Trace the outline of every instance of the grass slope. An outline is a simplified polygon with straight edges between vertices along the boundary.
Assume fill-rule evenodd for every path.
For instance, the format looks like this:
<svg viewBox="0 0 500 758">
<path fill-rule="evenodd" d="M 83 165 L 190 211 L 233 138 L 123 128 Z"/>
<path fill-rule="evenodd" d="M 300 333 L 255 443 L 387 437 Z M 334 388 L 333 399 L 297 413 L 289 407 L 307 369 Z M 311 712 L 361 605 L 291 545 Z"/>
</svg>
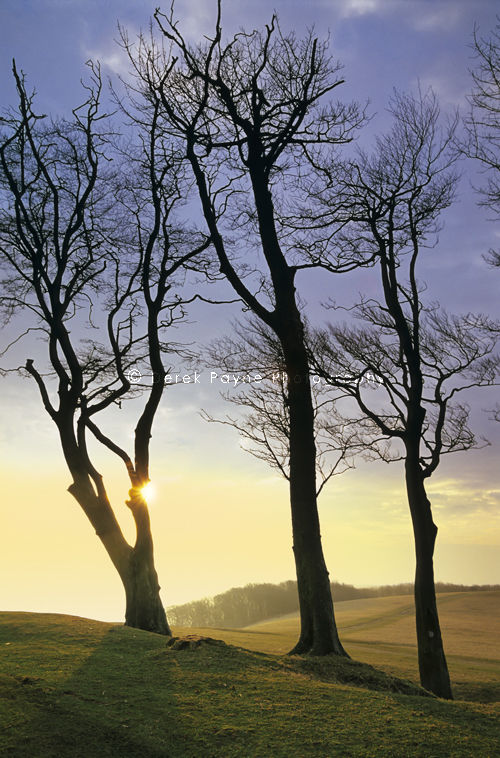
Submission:
<svg viewBox="0 0 500 758">
<path fill-rule="evenodd" d="M 221 638 L 234 645 L 202 645 L 193 651 L 168 649 L 164 637 L 118 626 L 69 616 L 42 614 L 0 613 L 0 756 L 49 758 L 117 756 L 149 758 L 208 758 L 306 756 L 353 758 L 363 756 L 442 758 L 468 756 L 484 758 L 499 756 L 498 703 L 446 702 L 426 695 L 417 687 L 362 664 L 344 660 L 293 658 L 236 647 L 245 636 L 265 649 L 289 641 L 290 633 L 277 627 L 293 623 L 293 618 L 275 622 L 274 629 L 209 631 L 210 636 Z M 387 635 L 401 620 L 398 615 L 403 607 L 396 604 L 380 609 L 380 619 L 393 615 L 393 621 L 376 626 L 373 608 L 358 606 L 338 611 L 351 626 L 348 639 L 363 635 L 362 640 L 347 645 L 353 654 L 355 645 L 370 646 L 370 637 Z M 461 619 L 465 611 L 451 604 L 450 609 Z M 374 642 L 374 657 L 381 647 Z M 469 611 L 463 623 L 471 623 Z M 387 642 L 387 649 L 398 645 Z"/>
<path fill-rule="evenodd" d="M 494 591 L 438 594 L 438 605 L 445 646 L 455 698 L 487 702 L 500 701 L 500 591 Z M 418 681 L 418 670 L 413 599 L 407 596 L 390 597 L 345 601 L 336 604 L 336 616 L 343 644 L 354 659 L 366 662 L 397 676 Z M 227 641 L 252 649 L 275 653 L 284 653 L 291 649 L 298 635 L 299 622 L 297 614 L 232 632 Z"/>
</svg>

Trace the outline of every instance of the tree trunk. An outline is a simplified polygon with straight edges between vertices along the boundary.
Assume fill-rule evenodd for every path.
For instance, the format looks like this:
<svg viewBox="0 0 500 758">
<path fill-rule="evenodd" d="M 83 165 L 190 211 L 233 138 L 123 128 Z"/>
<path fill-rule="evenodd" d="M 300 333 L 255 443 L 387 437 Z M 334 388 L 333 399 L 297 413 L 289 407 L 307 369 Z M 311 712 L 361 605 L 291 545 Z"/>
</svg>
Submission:
<svg viewBox="0 0 500 758">
<path fill-rule="evenodd" d="M 88 478 L 84 475 L 77 476 L 78 482 L 74 482 L 68 489 L 75 498 L 89 519 L 119 574 L 125 590 L 126 600 L 125 625 L 170 636 L 171 633 L 160 597 L 160 589 L 154 564 L 153 545 L 147 510 L 139 513 L 133 512 L 138 534 L 136 545 L 133 549 L 125 539 L 109 503 L 104 495 L 100 496 L 96 495 Z"/>
<path fill-rule="evenodd" d="M 292 518 L 293 544 L 297 575 L 301 627 L 300 638 L 290 654 L 310 653 L 317 655 L 335 654 L 348 656 L 340 642 L 336 625 L 330 583 L 322 548 L 316 490 L 316 453 L 314 437 L 314 417 L 307 357 L 301 333 L 289 333 L 289 338 L 282 342 L 288 379 L 288 397 L 290 417 L 290 497 Z M 300 321 L 297 328 L 302 329 Z"/>
<path fill-rule="evenodd" d="M 126 596 L 126 604 L 125 625 L 163 635 L 171 636 L 171 631 L 168 624 L 164 608 L 160 598 L 160 588 L 152 554 L 148 555 L 134 548 L 130 555 L 128 571 L 123 580 Z"/>
<path fill-rule="evenodd" d="M 443 646 L 436 600 L 433 561 L 434 548 L 437 532 L 437 528 L 432 519 L 431 506 L 426 494 L 423 477 L 418 461 L 406 459 L 406 484 L 415 540 L 416 566 L 414 594 L 415 598 L 417 642 L 420 679 L 422 686 L 442 698 L 453 699 L 449 674 Z"/>
<path fill-rule="evenodd" d="M 129 490 L 130 500 L 126 502 L 132 512 L 136 526 L 137 537 L 135 545 L 130 555 L 128 569 L 126 576 L 123 580 L 126 593 L 126 625 L 170 636 L 171 633 L 160 597 L 160 588 L 154 564 L 154 551 L 149 512 L 145 501 L 137 488 Z"/>
<path fill-rule="evenodd" d="M 332 653 L 348 657 L 340 641 L 336 625 L 329 576 L 324 559 L 319 531 L 307 529 L 306 523 L 310 517 L 297 518 L 297 514 L 292 511 L 294 543 L 293 547 L 296 567 L 301 627 L 299 640 L 289 654 L 301 654 L 326 655 Z M 304 524 L 303 529 L 298 525 Z"/>
<path fill-rule="evenodd" d="M 206 220 L 223 272 L 239 295 L 259 318 L 271 328 L 278 337 L 282 346 L 286 373 L 288 377 L 288 397 L 290 416 L 290 495 L 292 518 L 293 546 L 296 566 L 301 624 L 300 638 L 291 653 L 302 653 L 347 655 L 340 642 L 336 628 L 330 584 L 322 550 L 316 492 L 316 453 L 314 437 L 314 416 L 304 329 L 297 306 L 294 281 L 295 269 L 288 265 L 281 249 L 275 225 L 273 200 L 269 184 L 268 167 L 263 159 L 264 151 L 258 127 L 248 143 L 249 154 L 247 163 L 250 173 L 263 253 L 269 268 L 275 304 L 274 310 L 270 313 L 248 291 L 230 264 L 226 254 L 203 171 L 196 157 L 192 144 L 188 146 L 188 155 L 195 175 Z"/>
</svg>

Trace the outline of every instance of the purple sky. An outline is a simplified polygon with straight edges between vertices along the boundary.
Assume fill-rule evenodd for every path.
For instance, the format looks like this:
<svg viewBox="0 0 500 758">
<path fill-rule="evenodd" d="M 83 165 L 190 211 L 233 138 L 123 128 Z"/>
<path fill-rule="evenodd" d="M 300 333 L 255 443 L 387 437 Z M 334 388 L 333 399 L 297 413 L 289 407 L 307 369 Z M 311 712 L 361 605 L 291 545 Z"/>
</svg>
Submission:
<svg viewBox="0 0 500 758">
<path fill-rule="evenodd" d="M 484 35 L 494 26 L 498 4 L 493 0 L 318 0 L 307 2 L 277 0 L 274 6 L 284 31 L 295 29 L 299 34 L 313 23 L 320 36 L 330 31 L 332 53 L 343 62 L 346 82 L 338 97 L 370 102 L 369 111 L 374 117 L 360 141 L 369 147 L 372 134 L 388 126 L 387 103 L 394 87 L 406 91 L 433 86 L 444 112 L 465 108 L 470 85 L 471 43 L 474 23 Z M 281 580 L 293 576 L 287 510 L 285 485 L 272 477 L 271 472 L 238 449 L 236 433 L 203 424 L 197 415 L 198 408 L 222 405 L 215 387 L 205 383 L 198 392 L 181 388 L 165 401 L 164 417 L 155 437 L 156 455 L 166 480 L 179 476 L 175 497 L 182 497 L 183 476 L 193 467 L 217 470 L 211 486 L 220 489 L 220 500 L 233 499 L 219 515 L 232 523 L 233 572 L 228 577 L 218 568 L 210 569 L 210 550 L 204 553 L 202 539 L 196 549 L 203 570 L 184 568 L 182 589 L 172 586 L 165 603 L 178 602 L 250 581 Z M 65 115 L 80 101 L 79 81 L 89 58 L 99 59 L 107 75 L 126 74 L 127 65 L 116 43 L 118 20 L 132 35 L 147 27 L 156 3 L 126 0 L 1 0 L 0 98 L 3 105 L 14 104 L 14 89 L 10 69 L 13 56 L 38 94 L 38 111 Z M 494 444 L 485 450 L 458 455 L 446 461 L 433 479 L 433 500 L 442 543 L 437 565 L 438 578 L 468 582 L 500 582 L 498 555 L 500 542 L 499 495 L 497 467 L 500 426 L 492 423 L 482 409 L 495 404 L 495 393 L 471 396 L 475 430 L 482 430 Z M 396 467 L 363 467 L 333 483 L 322 498 L 323 533 L 341 526 L 342 542 L 355 537 L 360 529 L 371 530 L 383 551 L 364 571 L 356 571 L 335 539 L 325 545 L 332 578 L 368 584 L 411 579 L 411 540 L 402 537 L 392 562 L 382 554 L 393 533 L 386 523 L 393 518 L 395 540 L 410 528 L 401 488 L 401 471 Z M 500 232 L 478 205 L 471 185 L 481 180 L 474 165 L 464 161 L 457 202 L 444 215 L 439 247 L 427 254 L 422 274 L 429 286 L 429 296 L 455 311 L 482 310 L 497 318 L 500 272 L 488 268 L 481 256 L 492 246 L 499 246 Z M 24 529 L 34 528 L 32 498 L 18 463 L 18 451 L 24 450 L 26 469 L 34 458 L 41 467 L 57 469 L 62 493 L 69 483 L 55 435 L 32 387 L 11 376 L 0 384 L 0 438 L 3 465 L 12 466 L 20 492 L 18 514 L 9 531 L 14 545 Z M 266 509 L 274 557 L 266 558 L 258 570 L 242 556 L 245 529 L 252 533 L 246 514 L 238 512 L 230 482 L 268 482 L 281 511 L 279 518 Z M 270 4 L 260 1 L 226 0 L 222 23 L 228 34 L 240 28 L 261 27 L 270 17 Z M 211 33 L 214 6 L 205 0 L 185 0 L 175 3 L 180 26 L 192 40 Z M 305 276 L 300 279 L 301 293 L 319 319 L 323 315 L 317 302 L 331 294 L 337 283 L 323 278 L 321 284 Z M 203 310 L 203 323 L 191 327 L 201 335 L 214 337 L 225 328 L 230 309 Z M 26 579 L 0 605 L 39 609 Z M 342 295 L 347 298 L 370 286 L 371 272 L 342 279 Z M 60 589 L 40 604 L 48 610 L 70 609 L 56 580 L 56 566 L 50 579 Z M 104 617 L 105 612 L 89 601 L 87 613 Z M 194 515 L 200 493 L 190 491 Z M 75 523 L 66 529 L 83 530 L 88 526 Z M 66 494 L 65 507 L 78 509 Z M 219 450 L 224 446 L 225 474 Z M 175 472 L 167 471 L 174 460 Z M 38 565 L 45 564 L 41 551 Z"/>
</svg>

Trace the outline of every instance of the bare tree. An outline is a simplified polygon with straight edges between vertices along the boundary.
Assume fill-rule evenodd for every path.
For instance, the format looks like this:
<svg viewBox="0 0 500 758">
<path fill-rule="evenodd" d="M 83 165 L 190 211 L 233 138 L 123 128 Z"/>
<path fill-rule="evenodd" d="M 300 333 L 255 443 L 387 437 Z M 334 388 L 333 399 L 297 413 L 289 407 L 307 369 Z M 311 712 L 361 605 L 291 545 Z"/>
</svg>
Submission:
<svg viewBox="0 0 500 758">
<path fill-rule="evenodd" d="M 197 47 L 188 45 L 171 15 L 155 12 L 156 23 L 169 50 L 165 52 L 157 42 L 141 38 L 136 47 L 123 37 L 137 76 L 135 88 L 146 100 L 159 96 L 162 101 L 165 131 L 181 143 L 193 175 L 203 213 L 221 271 L 247 308 L 274 332 L 280 343 L 286 368 L 288 405 L 290 417 L 290 491 L 294 552 L 297 572 L 301 623 L 300 638 L 292 653 L 345 654 L 336 629 L 329 579 L 323 555 L 316 498 L 316 455 L 314 435 L 314 415 L 303 323 L 297 303 L 296 272 L 312 265 L 309 259 L 298 260 L 300 253 L 282 217 L 285 187 L 305 171 L 313 171 L 318 151 L 350 140 L 354 130 L 364 118 L 357 106 L 334 103 L 330 94 L 342 83 L 338 64 L 328 55 L 327 44 L 319 42 L 311 32 L 302 40 L 282 34 L 275 16 L 263 32 L 239 33 L 225 45 L 222 40 L 220 1 L 214 38 Z"/>
<path fill-rule="evenodd" d="M 474 447 L 476 440 L 468 425 L 469 407 L 456 399 L 467 388 L 493 384 L 498 364 L 492 353 L 499 327 L 483 315 L 448 316 L 438 305 L 426 305 L 422 300 L 423 284 L 418 281 L 417 268 L 422 249 L 436 241 L 439 214 L 452 203 L 457 177 L 449 150 L 453 137 L 454 123 L 442 132 L 439 126 L 439 107 L 432 92 L 418 98 L 396 95 L 392 105 L 394 125 L 389 134 L 379 138 L 371 156 L 361 152 L 358 160 L 346 164 L 343 176 L 338 171 L 337 179 L 354 219 L 344 227 L 338 243 L 348 249 L 352 246 L 376 260 L 381 286 L 381 297 L 365 299 L 348 311 L 363 324 L 352 322 L 334 326 L 318 335 L 311 347 L 318 372 L 357 401 L 368 446 L 372 435 L 385 437 L 393 444 L 382 452 L 386 460 L 404 460 L 406 487 L 414 534 L 416 558 L 415 593 L 417 638 L 421 684 L 441 697 L 452 698 L 449 675 L 443 647 L 435 595 L 433 557 L 437 529 L 424 483 L 438 467 L 443 454 Z M 365 381 L 369 374 L 376 382 Z"/>
<path fill-rule="evenodd" d="M 474 31 L 473 48 L 476 60 L 476 66 L 471 72 L 474 87 L 469 97 L 469 111 L 465 119 L 466 139 L 462 141 L 461 148 L 465 154 L 479 161 L 484 169 L 487 179 L 485 185 L 479 189 L 481 197 L 481 204 L 493 211 L 495 219 L 500 218 L 500 23 L 497 19 L 496 27 L 488 37 L 480 37 L 477 27 Z M 489 261 L 496 266 L 500 266 L 500 255 L 498 251 L 490 250 Z"/>
<path fill-rule="evenodd" d="M 290 481 L 290 417 L 288 391 L 288 377 L 279 339 L 263 322 L 254 320 L 235 325 L 233 336 L 215 340 L 207 351 L 209 365 L 218 367 L 227 374 L 231 388 L 222 394 L 224 399 L 237 407 L 236 413 L 217 418 L 203 410 L 202 415 L 209 422 L 231 426 L 239 432 L 242 448 L 278 471 L 286 480 Z M 341 392 L 332 393 L 332 387 L 317 376 L 311 376 L 311 388 L 313 405 L 318 497 L 333 476 L 340 474 L 353 467 L 355 455 L 368 455 L 364 435 L 360 436 L 358 428 L 336 410 L 336 405 L 341 399 Z"/>
<path fill-rule="evenodd" d="M 0 248 L 2 280 L 2 311 L 6 321 L 18 316 L 28 330 L 39 330 L 48 351 L 49 371 L 37 368 L 33 359 L 27 359 L 24 369 L 36 382 L 45 409 L 57 427 L 64 457 L 73 481 L 68 489 L 89 519 L 118 572 L 126 592 L 125 624 L 163 634 L 171 634 L 159 594 L 149 514 L 143 487 L 150 481 L 149 450 L 154 418 L 164 390 L 164 330 L 182 315 L 182 303 L 175 290 L 176 273 L 208 246 L 207 238 L 195 238 L 174 225 L 174 210 L 180 199 L 180 175 L 174 154 L 160 140 L 154 116 L 133 147 L 128 145 L 126 164 L 117 150 L 112 151 L 106 117 L 100 113 L 101 81 L 99 68 L 91 65 L 91 81 L 86 87 L 86 101 L 73 111 L 73 119 L 54 121 L 36 114 L 23 77 L 13 67 L 19 100 L 17 110 L 9 110 L 1 120 L 0 165 Z M 127 503 L 136 525 L 136 541 L 132 546 L 125 540 L 109 499 L 103 479 L 92 460 L 88 442 L 89 435 L 122 460 L 131 486 Z M 103 431 L 101 420 L 107 410 L 138 394 L 146 398 L 135 429 L 133 457 Z M 137 382 L 145 368 L 151 375 L 145 386 Z M 85 339 L 85 329 L 90 329 L 94 339 Z"/>
</svg>

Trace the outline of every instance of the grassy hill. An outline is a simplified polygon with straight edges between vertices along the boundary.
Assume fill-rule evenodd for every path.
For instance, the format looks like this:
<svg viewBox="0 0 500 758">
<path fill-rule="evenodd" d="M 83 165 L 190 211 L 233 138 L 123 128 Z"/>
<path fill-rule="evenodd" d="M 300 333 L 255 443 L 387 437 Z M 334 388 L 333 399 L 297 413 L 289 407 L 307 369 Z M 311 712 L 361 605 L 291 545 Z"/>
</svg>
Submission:
<svg viewBox="0 0 500 758">
<path fill-rule="evenodd" d="M 500 590 L 488 592 L 447 593 L 438 595 L 438 605 L 445 646 L 455 698 L 482 701 L 500 701 Z M 413 598 L 408 596 L 396 596 L 336 602 L 336 616 L 343 644 L 353 659 L 363 661 L 398 676 L 418 681 L 418 669 Z M 206 629 L 204 633 L 218 636 L 232 643 L 254 650 L 282 654 L 290 650 L 298 637 L 299 621 L 297 613 L 230 632 Z M 186 628 L 183 633 L 191 631 Z"/>
<path fill-rule="evenodd" d="M 417 686 L 394 675 L 415 679 L 415 652 L 411 605 L 408 597 L 347 601 L 338 607 L 338 618 L 343 640 L 352 656 L 376 665 L 381 671 L 354 661 L 281 656 L 296 638 L 297 618 L 289 617 L 241 630 L 208 630 L 207 634 L 225 642 L 178 650 L 167 646 L 165 637 L 77 617 L 44 614 L 0 613 L 0 755 L 15 758 L 115 757 L 174 758 L 317 756 L 322 758 L 367 756 L 439 758 L 469 756 L 484 758 L 499 756 L 499 655 L 496 645 L 500 592 L 443 596 L 440 602 L 455 689 L 461 681 L 461 695 L 475 700 L 447 702 L 429 696 Z M 187 629 L 188 634 L 204 631 Z"/>
</svg>

